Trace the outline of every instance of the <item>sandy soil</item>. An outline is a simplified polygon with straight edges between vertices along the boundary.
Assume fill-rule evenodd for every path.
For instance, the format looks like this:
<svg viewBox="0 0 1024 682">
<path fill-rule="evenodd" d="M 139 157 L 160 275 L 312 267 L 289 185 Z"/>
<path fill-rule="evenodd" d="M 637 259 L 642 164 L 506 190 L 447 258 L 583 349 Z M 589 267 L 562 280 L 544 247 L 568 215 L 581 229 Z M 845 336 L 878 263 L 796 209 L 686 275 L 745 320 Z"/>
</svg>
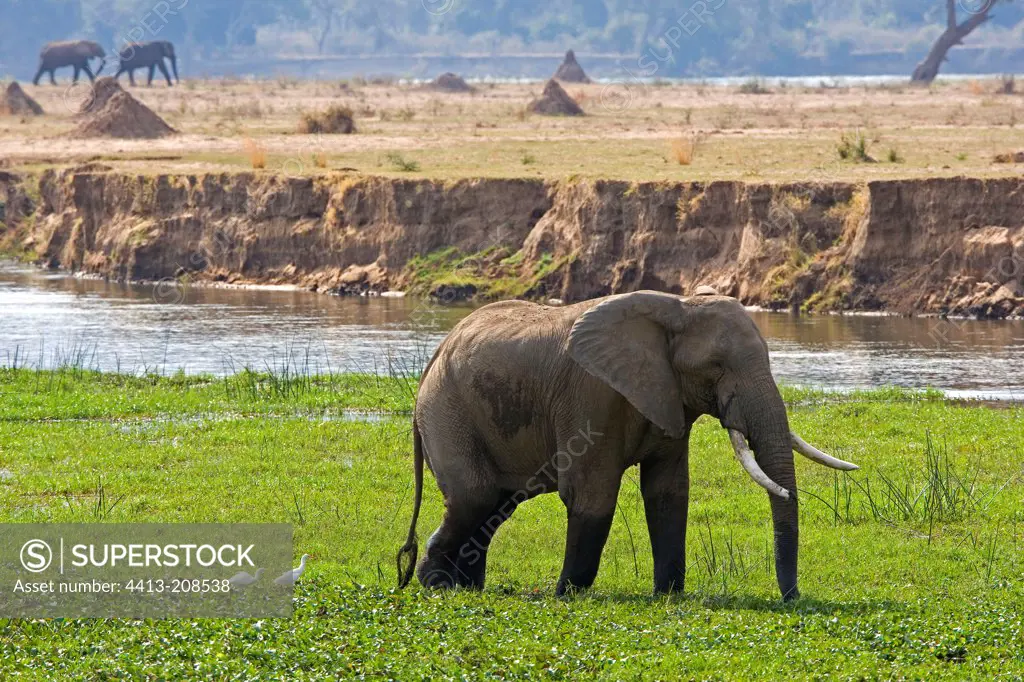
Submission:
<svg viewBox="0 0 1024 682">
<path fill-rule="evenodd" d="M 740 179 L 745 180 L 855 179 L 960 175 L 986 177 L 1021 174 L 1024 165 L 993 163 L 995 155 L 1024 149 L 1024 96 L 996 94 L 1000 84 L 993 80 L 937 85 L 933 87 L 777 88 L 765 94 L 746 93 L 735 87 L 620 84 L 565 85 L 588 115 L 580 118 L 548 117 L 527 113 L 526 105 L 539 94 L 544 84 L 480 86 L 474 94 L 441 93 L 412 85 L 282 80 L 244 81 L 224 80 L 130 88 L 131 93 L 183 133 L 163 140 L 75 139 L 76 114 L 89 86 L 23 86 L 48 112 L 43 118 L 0 117 L 0 165 L 36 167 L 98 159 L 116 167 L 151 172 L 232 170 L 253 168 L 253 149 L 264 155 L 267 170 L 306 175 L 345 167 L 369 173 L 440 177 L 609 177 L 636 180 Z M 359 132 L 354 135 L 300 135 L 295 132 L 302 113 L 341 103 L 354 111 Z M 878 163 L 843 161 L 837 151 L 844 136 L 856 143 L 863 135 L 868 155 Z M 685 140 L 696 150 L 690 163 L 679 163 L 677 141 Z"/>
</svg>

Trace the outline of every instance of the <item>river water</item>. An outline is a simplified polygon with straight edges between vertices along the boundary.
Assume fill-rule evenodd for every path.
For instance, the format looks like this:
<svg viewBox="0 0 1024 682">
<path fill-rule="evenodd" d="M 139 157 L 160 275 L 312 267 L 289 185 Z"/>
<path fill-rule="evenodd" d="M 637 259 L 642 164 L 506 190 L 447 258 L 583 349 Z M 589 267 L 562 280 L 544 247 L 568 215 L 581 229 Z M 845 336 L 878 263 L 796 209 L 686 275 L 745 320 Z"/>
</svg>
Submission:
<svg viewBox="0 0 1024 682">
<path fill-rule="evenodd" d="M 117 284 L 93 279 L 81 279 L 0 261 L 0 366 L 52 367 L 75 365 L 107 371 L 226 374 L 248 367 L 279 372 L 367 371 L 380 373 L 418 371 L 450 328 L 472 309 L 439 306 L 407 298 L 341 298 L 283 289 L 240 289 Z M 795 316 L 783 313 L 753 312 L 753 316 L 768 341 L 776 378 L 789 384 L 841 390 L 887 386 L 940 389 L 955 397 L 1024 400 L 1024 322 L 967 321 L 873 316 Z"/>
</svg>

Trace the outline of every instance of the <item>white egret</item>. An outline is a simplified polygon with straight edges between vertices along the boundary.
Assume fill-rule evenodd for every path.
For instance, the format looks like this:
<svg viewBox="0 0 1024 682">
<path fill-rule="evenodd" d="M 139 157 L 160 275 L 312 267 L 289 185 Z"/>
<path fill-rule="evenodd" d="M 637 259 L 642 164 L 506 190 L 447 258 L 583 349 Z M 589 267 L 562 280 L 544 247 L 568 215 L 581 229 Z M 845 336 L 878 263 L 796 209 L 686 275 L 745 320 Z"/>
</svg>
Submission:
<svg viewBox="0 0 1024 682">
<path fill-rule="evenodd" d="M 306 561 L 309 556 L 308 554 L 303 554 L 300 560 L 300 565 L 296 568 L 286 572 L 274 580 L 275 584 L 287 586 L 292 585 L 301 577 L 305 569 Z"/>
<path fill-rule="evenodd" d="M 235 588 L 248 586 L 260 580 L 265 570 L 264 568 L 258 568 L 254 576 L 244 571 L 239 572 L 230 578 L 228 580 L 229 584 Z"/>
</svg>

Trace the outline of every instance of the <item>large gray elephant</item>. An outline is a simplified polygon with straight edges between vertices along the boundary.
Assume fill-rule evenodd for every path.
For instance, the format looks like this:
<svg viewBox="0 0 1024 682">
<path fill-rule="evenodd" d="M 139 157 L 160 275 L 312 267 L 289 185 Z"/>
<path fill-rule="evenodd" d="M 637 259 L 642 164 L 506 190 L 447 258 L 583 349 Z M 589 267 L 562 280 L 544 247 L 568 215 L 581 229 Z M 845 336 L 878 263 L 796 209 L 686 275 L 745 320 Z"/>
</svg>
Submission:
<svg viewBox="0 0 1024 682">
<path fill-rule="evenodd" d="M 174 46 L 171 42 L 162 40 L 127 44 L 119 53 L 120 65 L 115 78 L 126 72 L 129 74 L 130 85 L 135 86 L 134 73 L 136 69 L 145 68 L 149 69 L 147 85 L 151 85 L 157 68 L 161 71 L 170 87 L 173 83 L 164 62 L 165 58 L 170 62 L 175 80 L 180 83 Z"/>
<path fill-rule="evenodd" d="M 81 40 L 83 41 L 52 42 L 45 45 L 40 54 L 40 63 L 36 74 L 32 82 L 37 86 L 43 74 L 49 72 L 51 84 L 56 85 L 55 74 L 55 69 L 69 66 L 74 67 L 74 82 L 78 83 L 80 72 L 84 71 L 92 82 L 99 73 L 104 69 L 106 53 L 97 42 Z M 94 73 L 90 68 L 89 61 L 94 58 L 100 59 L 99 65 Z"/>
<path fill-rule="evenodd" d="M 637 463 L 653 554 L 655 592 L 683 589 L 688 501 L 688 440 L 692 425 L 700 415 L 713 415 L 726 429 L 741 465 L 769 494 L 773 521 L 777 581 L 784 600 L 797 598 L 798 516 L 793 450 L 836 469 L 857 469 L 814 448 L 789 431 L 786 408 L 770 371 L 768 348 L 754 323 L 738 301 L 704 288 L 690 298 L 648 291 L 617 295 L 563 307 L 548 307 L 520 301 L 491 304 L 466 317 L 442 343 L 421 378 L 414 418 L 415 503 L 409 537 L 397 556 L 400 587 L 410 582 L 417 555 L 416 526 L 421 504 L 424 460 L 433 472 L 445 501 L 444 521 L 430 539 L 416 575 L 426 587 L 483 587 L 490 538 L 521 502 L 540 494 L 557 491 L 568 511 L 567 542 L 557 594 L 593 584 L 614 514 L 621 478 L 627 468 Z"/>
</svg>

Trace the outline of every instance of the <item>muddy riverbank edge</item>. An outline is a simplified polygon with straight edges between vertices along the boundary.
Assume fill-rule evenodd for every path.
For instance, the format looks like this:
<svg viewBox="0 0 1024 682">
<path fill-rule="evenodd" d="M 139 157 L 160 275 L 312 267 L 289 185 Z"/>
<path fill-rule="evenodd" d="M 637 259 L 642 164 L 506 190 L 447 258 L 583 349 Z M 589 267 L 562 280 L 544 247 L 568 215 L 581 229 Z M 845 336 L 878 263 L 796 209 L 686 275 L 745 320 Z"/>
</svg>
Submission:
<svg viewBox="0 0 1024 682">
<path fill-rule="evenodd" d="M 351 294 L 400 290 L 452 300 L 519 297 L 571 301 L 644 288 L 685 293 L 704 283 L 762 308 L 962 315 L 989 318 L 1024 317 L 1024 178 L 881 180 L 865 183 L 639 183 L 609 180 L 475 179 L 441 181 L 340 174 L 300 177 L 258 173 L 138 175 L 89 166 L 26 174 L 0 173 L 0 249 L 37 264 L 122 280 L 188 279 L 194 282 L 293 285 L 316 291 Z"/>
</svg>

